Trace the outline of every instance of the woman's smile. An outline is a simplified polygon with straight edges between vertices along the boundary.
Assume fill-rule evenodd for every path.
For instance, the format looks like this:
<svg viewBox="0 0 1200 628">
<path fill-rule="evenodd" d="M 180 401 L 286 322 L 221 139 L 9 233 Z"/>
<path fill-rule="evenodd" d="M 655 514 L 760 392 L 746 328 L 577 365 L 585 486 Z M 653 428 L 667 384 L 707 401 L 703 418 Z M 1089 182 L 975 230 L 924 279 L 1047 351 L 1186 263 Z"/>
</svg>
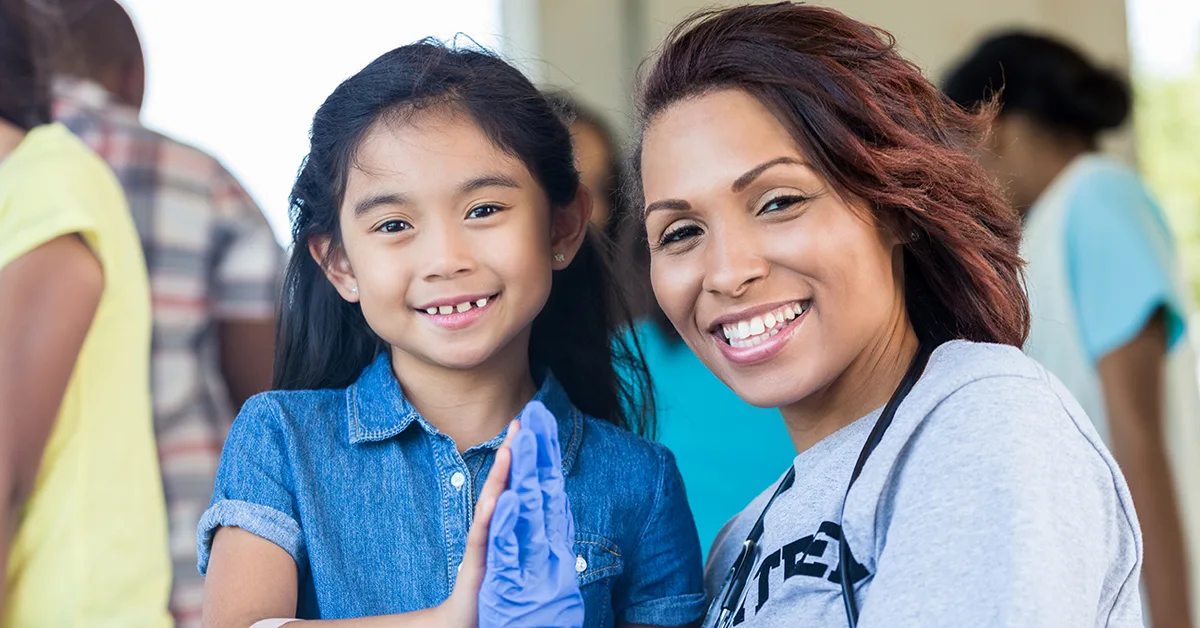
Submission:
<svg viewBox="0 0 1200 628">
<path fill-rule="evenodd" d="M 797 300 L 785 303 L 753 308 L 718 319 L 710 326 L 710 333 L 725 358 L 737 365 L 755 364 L 771 358 L 778 354 L 799 330 L 811 306 L 811 300 Z"/>
</svg>

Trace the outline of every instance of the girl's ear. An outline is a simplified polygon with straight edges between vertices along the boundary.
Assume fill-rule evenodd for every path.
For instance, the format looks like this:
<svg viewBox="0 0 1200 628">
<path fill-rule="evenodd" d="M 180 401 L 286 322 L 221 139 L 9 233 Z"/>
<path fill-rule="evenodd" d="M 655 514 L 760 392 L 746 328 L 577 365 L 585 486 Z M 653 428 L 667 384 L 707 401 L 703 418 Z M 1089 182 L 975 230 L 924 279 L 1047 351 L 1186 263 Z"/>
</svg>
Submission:
<svg viewBox="0 0 1200 628">
<path fill-rule="evenodd" d="M 566 268 L 571 262 L 581 246 L 588 231 L 592 209 L 592 195 L 585 186 L 579 185 L 574 200 L 565 206 L 552 210 L 551 237 L 552 268 L 557 271 Z"/>
<path fill-rule="evenodd" d="M 353 303 L 359 302 L 359 292 L 358 283 L 351 265 L 343 250 L 339 247 L 333 247 L 330 236 L 318 236 L 309 239 L 308 247 L 309 252 L 317 263 L 322 269 L 328 279 L 345 301 Z"/>
</svg>

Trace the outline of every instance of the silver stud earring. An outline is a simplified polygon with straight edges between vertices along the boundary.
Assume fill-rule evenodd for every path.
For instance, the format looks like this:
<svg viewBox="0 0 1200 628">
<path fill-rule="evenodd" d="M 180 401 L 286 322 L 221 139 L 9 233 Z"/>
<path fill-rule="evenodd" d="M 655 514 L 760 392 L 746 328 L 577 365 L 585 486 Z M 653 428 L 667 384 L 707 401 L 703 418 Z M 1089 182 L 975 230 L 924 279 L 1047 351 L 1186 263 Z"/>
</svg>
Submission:
<svg viewBox="0 0 1200 628">
<path fill-rule="evenodd" d="M 350 291 L 352 293 L 357 294 L 359 290 L 358 287 L 359 286 L 353 286 Z"/>
<path fill-rule="evenodd" d="M 910 241 L 916 241 L 920 239 L 920 232 L 913 228 L 910 232 Z"/>
<path fill-rule="evenodd" d="M 561 253 L 555 253 L 553 257 L 556 262 L 561 263 L 565 261 L 565 255 Z"/>
</svg>

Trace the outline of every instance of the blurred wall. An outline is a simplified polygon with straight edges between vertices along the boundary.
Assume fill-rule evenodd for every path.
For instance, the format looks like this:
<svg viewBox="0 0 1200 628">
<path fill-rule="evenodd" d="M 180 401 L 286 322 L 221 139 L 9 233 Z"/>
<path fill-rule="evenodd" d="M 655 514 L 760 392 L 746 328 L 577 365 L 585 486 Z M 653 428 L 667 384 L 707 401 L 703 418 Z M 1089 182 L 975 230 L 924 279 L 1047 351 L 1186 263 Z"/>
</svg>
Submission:
<svg viewBox="0 0 1200 628">
<path fill-rule="evenodd" d="M 692 12 L 707 6 L 736 4 L 732 2 L 702 2 L 694 0 L 502 0 L 505 35 L 511 47 L 506 49 L 541 84 L 569 89 L 588 104 L 612 116 L 613 122 L 627 133 L 632 132 L 631 97 L 638 62 L 657 48 L 670 28 Z M 1052 32 L 1080 46 L 1097 61 L 1128 72 L 1130 61 L 1124 0 L 897 0 L 827 0 L 816 3 L 832 6 L 856 18 L 893 32 L 903 53 L 926 70 L 934 80 L 982 36 L 1002 27 L 1023 26 Z M 1113 140 L 1110 150 L 1132 157 L 1129 132 Z"/>
</svg>

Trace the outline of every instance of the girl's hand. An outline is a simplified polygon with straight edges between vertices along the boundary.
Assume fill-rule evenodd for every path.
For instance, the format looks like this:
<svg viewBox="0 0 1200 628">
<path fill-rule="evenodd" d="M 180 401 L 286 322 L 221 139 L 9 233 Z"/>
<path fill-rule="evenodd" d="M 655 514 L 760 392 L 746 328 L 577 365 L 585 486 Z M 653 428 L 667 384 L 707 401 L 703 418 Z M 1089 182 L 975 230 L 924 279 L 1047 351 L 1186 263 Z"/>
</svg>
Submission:
<svg viewBox="0 0 1200 628">
<path fill-rule="evenodd" d="M 566 495 L 555 418 L 541 403 L 532 402 L 521 416 L 523 428 L 512 444 L 511 487 L 499 498 L 490 531 L 486 573 L 479 595 L 479 628 L 554 626 L 560 628 L 582 627 L 584 608 L 576 574 L 573 524 Z"/>
<path fill-rule="evenodd" d="M 468 534 L 463 560 L 460 565 L 454 589 L 448 599 L 435 609 L 436 620 L 433 625 L 444 626 L 451 628 L 476 628 L 478 621 L 478 596 L 486 570 L 486 565 L 489 525 L 499 497 L 508 486 L 512 454 L 510 446 L 520 426 L 518 421 L 513 421 L 509 427 L 505 440 L 497 451 L 494 462 L 478 498 L 471 527 Z"/>
</svg>

